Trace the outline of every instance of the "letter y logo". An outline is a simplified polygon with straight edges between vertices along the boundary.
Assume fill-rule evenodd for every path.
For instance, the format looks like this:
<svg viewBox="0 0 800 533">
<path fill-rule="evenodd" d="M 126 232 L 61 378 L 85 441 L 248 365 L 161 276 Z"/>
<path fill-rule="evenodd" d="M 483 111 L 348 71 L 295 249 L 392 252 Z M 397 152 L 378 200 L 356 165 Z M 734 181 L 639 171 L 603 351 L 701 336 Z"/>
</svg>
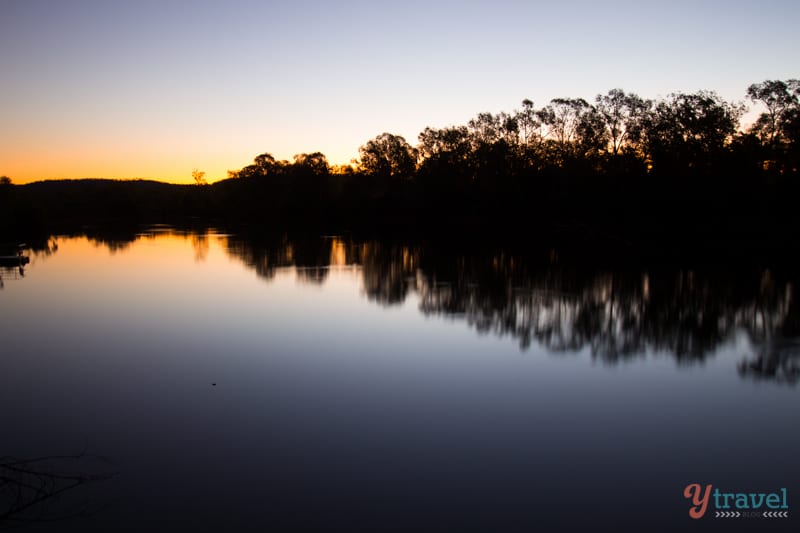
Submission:
<svg viewBox="0 0 800 533">
<path fill-rule="evenodd" d="M 686 486 L 684 490 L 684 497 L 691 500 L 693 505 L 689 510 L 689 514 L 692 519 L 699 519 L 704 516 L 707 509 L 708 504 L 712 487 L 711 484 L 706 485 L 704 493 L 701 494 L 702 489 L 700 484 L 694 483 Z"/>
</svg>

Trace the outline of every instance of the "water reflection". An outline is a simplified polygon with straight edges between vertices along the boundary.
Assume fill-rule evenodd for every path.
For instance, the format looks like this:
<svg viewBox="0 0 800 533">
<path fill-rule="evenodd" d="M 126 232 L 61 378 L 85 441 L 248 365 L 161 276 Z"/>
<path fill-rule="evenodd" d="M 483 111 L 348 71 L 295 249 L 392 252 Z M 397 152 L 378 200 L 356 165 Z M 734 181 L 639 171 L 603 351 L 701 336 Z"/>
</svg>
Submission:
<svg viewBox="0 0 800 533">
<path fill-rule="evenodd" d="M 427 313 L 461 314 L 480 331 L 513 335 L 525 349 L 534 341 L 553 351 L 573 351 L 588 347 L 594 356 L 610 362 L 642 354 L 649 350 L 670 352 L 680 361 L 704 358 L 739 328 L 745 328 L 754 339 L 764 339 L 781 334 L 791 310 L 792 286 L 773 281 L 765 286 L 756 272 L 737 276 L 721 276 L 719 272 L 700 273 L 691 271 L 604 272 L 553 266 L 529 270 L 511 258 L 495 257 L 491 264 L 470 264 L 459 270 L 451 283 L 439 284 L 437 272 L 424 272 L 420 289 L 422 296 L 421 310 Z M 769 278 L 769 271 L 760 275 Z"/>
<path fill-rule="evenodd" d="M 798 380 L 798 352 L 794 339 L 800 337 L 800 323 L 792 279 L 766 268 L 750 268 L 734 272 L 728 268 L 684 269 L 654 268 L 594 268 L 586 264 L 560 262 L 557 250 L 523 254 L 511 253 L 500 250 L 480 253 L 428 245 L 354 239 L 331 236 L 289 236 L 270 233 L 217 235 L 227 254 L 253 269 L 260 278 L 271 281 L 279 269 L 294 268 L 301 283 L 324 284 L 331 268 L 351 268 L 359 271 L 366 298 L 385 307 L 403 303 L 412 292 L 417 295 L 421 314 L 459 318 L 480 333 L 514 337 L 523 351 L 536 344 L 558 354 L 588 349 L 594 358 L 610 364 L 651 353 L 668 354 L 681 364 L 701 361 L 743 329 L 760 352 L 744 356 L 739 366 L 740 376 L 796 384 Z M 144 232 L 129 232 L 111 237 L 108 233 L 87 235 L 91 241 L 107 246 L 112 253 L 123 249 L 137 238 L 156 238 L 160 231 L 191 238 L 196 260 L 202 262 L 208 252 L 208 231 L 183 231 L 158 228 Z"/>
<path fill-rule="evenodd" d="M 209 241 L 207 232 L 199 233 L 192 234 L 192 245 L 194 250 L 195 256 L 194 258 L 196 262 L 200 263 L 205 261 L 208 255 L 209 249 Z"/>
<path fill-rule="evenodd" d="M 0 247 L 0 289 L 4 289 L 6 280 L 18 280 L 25 277 L 25 267 L 30 263 L 30 258 L 24 253 L 25 245 L 9 244 L 2 244 Z"/>
<path fill-rule="evenodd" d="M 438 251 L 434 248 L 376 242 L 353 242 L 340 239 L 278 239 L 270 242 L 245 240 L 239 237 L 228 239 L 228 252 L 256 270 L 259 275 L 271 279 L 276 268 L 295 267 L 301 279 L 322 282 L 328 268 L 336 263 L 359 266 L 366 297 L 382 306 L 402 303 L 411 291 L 418 293 L 421 313 L 462 318 L 479 332 L 513 336 L 525 350 L 534 342 L 555 353 L 589 349 L 594 357 L 611 363 L 650 352 L 670 352 L 680 363 L 704 359 L 737 331 L 744 329 L 755 343 L 770 343 L 777 339 L 798 336 L 798 321 L 793 284 L 765 268 L 734 272 L 727 269 L 688 270 L 646 269 L 610 271 L 563 265 L 544 260 L 499 252 L 481 256 Z M 786 369 L 796 357 L 795 351 L 767 350 L 768 359 L 782 361 L 777 367 Z"/>
<path fill-rule="evenodd" d="M 771 380 L 782 384 L 796 385 L 800 377 L 800 342 L 796 339 L 782 339 L 772 339 L 762 343 L 752 357 L 743 359 L 738 366 L 738 371 L 741 376 L 748 377 L 758 380 Z"/>
</svg>

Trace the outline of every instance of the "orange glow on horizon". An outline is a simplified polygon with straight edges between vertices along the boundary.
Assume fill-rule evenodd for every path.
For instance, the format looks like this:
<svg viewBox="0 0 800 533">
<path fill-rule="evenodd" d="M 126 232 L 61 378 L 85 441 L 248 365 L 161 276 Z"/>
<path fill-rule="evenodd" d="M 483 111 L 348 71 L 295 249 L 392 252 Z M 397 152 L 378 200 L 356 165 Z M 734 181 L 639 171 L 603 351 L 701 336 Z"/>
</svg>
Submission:
<svg viewBox="0 0 800 533">
<path fill-rule="evenodd" d="M 17 150 L 0 149 L 0 175 L 9 176 L 14 184 L 20 185 L 43 180 L 100 179 L 133 180 L 142 179 L 177 184 L 195 184 L 191 170 L 197 169 L 206 173 L 206 179 L 210 184 L 228 178 L 228 171 L 237 171 L 250 164 L 256 156 L 270 150 L 266 149 L 247 155 L 232 153 L 224 157 L 193 157 L 182 154 L 171 155 L 158 153 L 124 154 L 91 150 L 69 149 L 35 152 L 28 150 Z M 325 153 L 331 167 L 350 164 L 352 158 L 338 155 L 334 158 Z M 271 152 L 274 157 L 291 161 L 293 156 Z M 308 154 L 314 150 L 305 150 Z"/>
</svg>

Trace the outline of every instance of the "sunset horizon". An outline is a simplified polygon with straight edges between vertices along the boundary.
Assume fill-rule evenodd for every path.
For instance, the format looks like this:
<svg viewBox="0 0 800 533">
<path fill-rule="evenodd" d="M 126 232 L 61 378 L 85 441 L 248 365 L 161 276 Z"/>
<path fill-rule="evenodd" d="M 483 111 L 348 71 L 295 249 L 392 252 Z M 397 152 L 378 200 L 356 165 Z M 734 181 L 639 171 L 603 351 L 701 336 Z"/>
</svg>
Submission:
<svg viewBox="0 0 800 533">
<path fill-rule="evenodd" d="M 351 157 L 332 158 L 325 150 L 318 149 L 296 150 L 289 155 L 273 152 L 268 149 L 255 153 L 247 161 L 235 168 L 229 165 L 208 165 L 203 168 L 196 166 L 187 169 L 181 168 L 179 173 L 175 163 L 164 163 L 166 167 L 174 170 L 158 174 L 144 175 L 119 173 L 93 174 L 76 170 L 66 170 L 62 168 L 60 173 L 38 176 L 23 171 L 30 166 L 23 165 L 21 172 L 0 174 L 11 178 L 13 183 L 21 185 L 40 181 L 65 180 L 101 179 L 127 181 L 134 180 L 148 180 L 174 184 L 195 184 L 192 173 L 196 171 L 202 172 L 206 180 L 210 184 L 232 177 L 239 169 L 251 163 L 253 158 L 260 153 L 270 153 L 276 160 L 291 163 L 298 154 L 321 153 L 325 155 L 333 172 L 346 167 L 358 167 L 358 151 L 370 139 L 366 139 L 356 147 Z M 743 106 L 744 110 L 737 129 L 741 133 L 746 133 L 759 113 L 765 111 L 762 102 L 753 102 L 742 98 L 729 103 Z M 418 134 L 408 137 L 403 136 L 412 147 L 417 144 Z M 88 161 L 87 166 L 92 168 L 91 156 L 85 156 L 81 161 Z M 577 96 L 591 103 L 595 101 L 594 97 L 590 98 Z M 452 127 L 458 124 L 451 124 L 434 126 Z M 671 94 L 683 94 L 682 90 Z M 396 133 L 387 130 L 381 133 Z M 501 114 L 512 110 L 501 110 Z M 663 97 L 650 100 L 659 101 Z M 711 93 L 718 94 L 712 88 Z M 468 118 L 477 116 L 477 112 Z M 603 96 L 599 92 L 596 97 Z"/>
<path fill-rule="evenodd" d="M 793 24 L 800 16 L 800 7 L 787 2 L 695 3 L 618 2 L 601 10 L 592 2 L 569 2 L 556 7 L 510 1 L 464 5 L 456 2 L 417 3 L 393 7 L 353 1 L 332 5 L 307 1 L 284 5 L 270 5 L 242 0 L 228 4 L 168 2 L 100 3 L 85 0 L 71 3 L 15 2 L 5 6 L 0 21 L 0 65 L 5 75 L 0 91 L 3 120 L 0 126 L 0 172 L 18 184 L 49 179 L 151 179 L 173 183 L 192 183 L 192 169 L 204 171 L 209 182 L 220 181 L 264 151 L 289 162 L 298 153 L 323 152 L 331 165 L 347 165 L 358 156 L 358 147 L 383 131 L 402 136 L 413 146 L 423 128 L 463 124 L 481 112 L 513 112 L 525 97 L 542 107 L 553 98 L 583 98 L 592 103 L 595 96 L 616 87 L 652 100 L 677 92 L 714 91 L 729 102 L 744 101 L 748 84 L 796 77 L 798 38 Z"/>
</svg>

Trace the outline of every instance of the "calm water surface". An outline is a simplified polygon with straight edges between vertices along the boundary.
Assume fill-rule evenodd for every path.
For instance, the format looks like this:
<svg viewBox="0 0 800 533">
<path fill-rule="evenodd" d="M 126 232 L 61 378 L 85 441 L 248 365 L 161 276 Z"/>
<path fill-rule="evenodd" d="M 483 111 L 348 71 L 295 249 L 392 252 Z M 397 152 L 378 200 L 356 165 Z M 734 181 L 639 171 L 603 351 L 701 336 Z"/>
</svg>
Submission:
<svg viewBox="0 0 800 533">
<path fill-rule="evenodd" d="M 794 280 L 767 268 L 743 272 L 652 269 L 597 269 L 560 263 L 555 252 L 533 261 L 501 252 L 464 254 L 390 243 L 357 242 L 339 237 L 250 239 L 211 231 L 196 235 L 157 227 L 124 240 L 56 237 L 43 249 L 30 251 L 31 262 L 23 269 L 1 268 L 0 319 L 0 454 L 7 467 L 14 459 L 82 455 L 27 463 L 50 488 L 37 491 L 0 484 L 0 514 L 64 485 L 46 474 L 114 476 L 82 484 L 13 514 L 0 527 L 23 526 L 27 530 L 137 531 L 183 527 L 196 531 L 391 530 L 402 531 L 673 530 L 797 530 L 797 519 L 690 519 L 682 488 L 694 482 L 736 492 L 788 490 L 791 512 L 800 513 L 798 310 Z"/>
</svg>

